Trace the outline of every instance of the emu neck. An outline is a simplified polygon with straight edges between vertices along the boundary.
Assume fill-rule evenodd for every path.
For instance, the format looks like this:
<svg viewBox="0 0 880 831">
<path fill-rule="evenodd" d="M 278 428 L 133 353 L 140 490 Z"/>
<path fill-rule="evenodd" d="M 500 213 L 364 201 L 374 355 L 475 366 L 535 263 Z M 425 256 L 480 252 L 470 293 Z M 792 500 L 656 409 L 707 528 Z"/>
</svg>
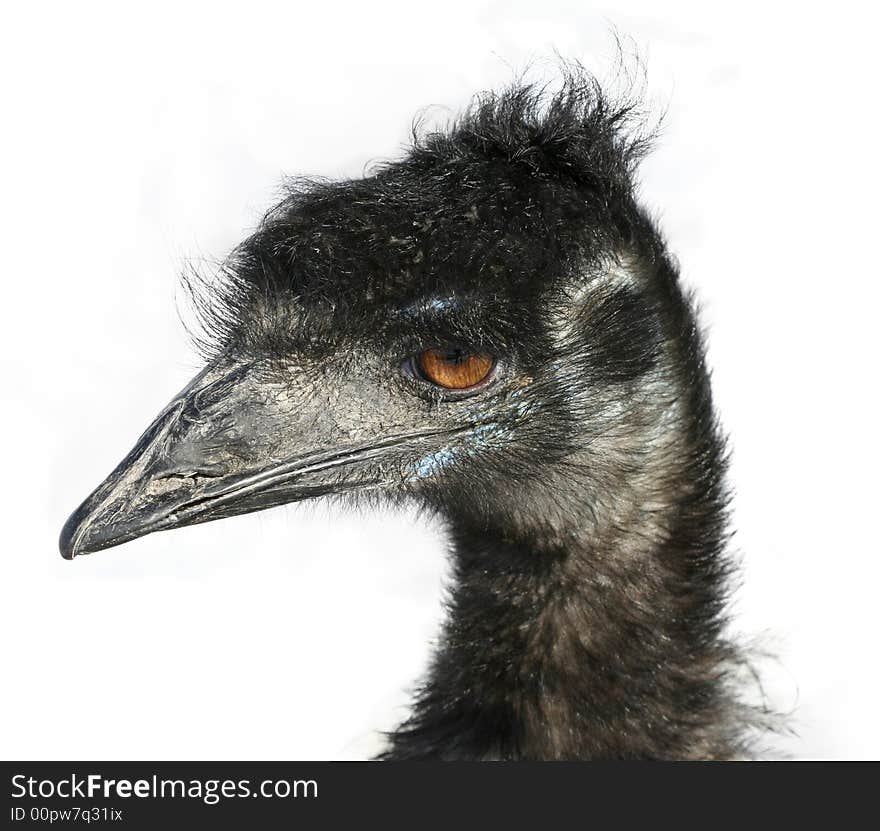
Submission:
<svg viewBox="0 0 880 831">
<path fill-rule="evenodd" d="M 720 680 L 730 651 L 719 638 L 722 569 L 715 564 L 723 525 L 717 498 L 710 488 L 658 513 L 636 509 L 598 522 L 585 516 L 558 536 L 566 544 L 542 545 L 543 536 L 524 529 L 516 535 L 466 521 L 453 521 L 451 532 L 456 551 L 455 576 L 447 626 L 429 677 L 410 720 L 393 735 L 388 758 L 444 758 L 448 759 L 725 758 L 736 755 L 735 727 L 729 727 L 730 703 Z"/>
</svg>

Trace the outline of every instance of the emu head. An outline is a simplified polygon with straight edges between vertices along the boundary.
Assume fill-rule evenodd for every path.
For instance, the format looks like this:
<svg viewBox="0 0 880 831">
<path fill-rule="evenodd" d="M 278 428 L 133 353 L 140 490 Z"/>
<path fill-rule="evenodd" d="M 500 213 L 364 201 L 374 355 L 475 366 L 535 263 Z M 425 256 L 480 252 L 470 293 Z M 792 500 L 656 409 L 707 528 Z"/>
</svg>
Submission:
<svg viewBox="0 0 880 831">
<path fill-rule="evenodd" d="M 691 321 L 657 233 L 634 202 L 632 175 L 645 142 L 630 135 L 629 108 L 612 106 L 590 79 L 575 77 L 550 100 L 526 86 L 480 98 L 449 130 L 419 138 L 404 160 L 385 165 L 364 179 L 298 183 L 224 265 L 221 281 L 200 289 L 197 298 L 212 335 L 207 365 L 156 418 L 121 464 L 69 519 L 61 535 L 61 549 L 66 558 L 110 547 L 145 534 L 328 494 L 415 500 L 471 527 L 532 532 L 547 539 L 564 534 L 569 521 L 631 490 L 634 478 L 661 475 L 645 461 L 649 452 L 670 459 L 680 450 L 669 427 L 680 419 L 676 380 L 686 376 Z M 619 520 L 620 505 L 605 513 Z"/>
</svg>

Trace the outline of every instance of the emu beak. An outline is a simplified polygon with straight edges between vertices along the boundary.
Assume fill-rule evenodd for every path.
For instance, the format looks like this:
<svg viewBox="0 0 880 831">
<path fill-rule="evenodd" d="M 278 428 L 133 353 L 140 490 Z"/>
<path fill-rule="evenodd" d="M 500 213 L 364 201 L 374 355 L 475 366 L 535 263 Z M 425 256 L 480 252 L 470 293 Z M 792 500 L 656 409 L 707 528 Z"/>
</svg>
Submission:
<svg viewBox="0 0 880 831">
<path fill-rule="evenodd" d="M 272 382 L 253 365 L 226 359 L 208 366 L 163 410 L 116 469 L 68 519 L 60 536 L 60 551 L 66 559 L 111 547 L 150 533 L 248 512 L 327 493 L 378 485 L 376 469 L 368 463 L 393 447 L 419 440 L 425 436 L 389 436 L 369 423 L 360 432 L 338 422 L 318 380 L 303 372 L 300 381 Z"/>
</svg>

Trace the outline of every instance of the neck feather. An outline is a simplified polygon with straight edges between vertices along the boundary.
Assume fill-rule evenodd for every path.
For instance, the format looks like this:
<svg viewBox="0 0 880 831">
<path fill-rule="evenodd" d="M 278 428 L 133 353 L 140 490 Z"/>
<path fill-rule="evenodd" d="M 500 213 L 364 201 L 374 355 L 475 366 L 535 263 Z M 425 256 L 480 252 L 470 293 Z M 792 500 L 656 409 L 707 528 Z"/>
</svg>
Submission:
<svg viewBox="0 0 880 831">
<path fill-rule="evenodd" d="M 441 644 L 410 719 L 393 735 L 387 758 L 444 758 L 448 759 L 731 758 L 745 753 L 740 741 L 742 714 L 725 680 L 738 655 L 722 637 L 724 589 L 729 570 L 724 556 L 725 526 L 722 447 L 711 421 L 701 430 L 677 431 L 676 465 L 654 452 L 657 469 L 626 474 L 626 482 L 606 483 L 615 500 L 611 503 L 586 489 L 563 513 L 572 520 L 548 534 L 545 526 L 496 527 L 470 518 L 452 518 L 449 529 L 456 554 L 454 586 Z"/>
</svg>

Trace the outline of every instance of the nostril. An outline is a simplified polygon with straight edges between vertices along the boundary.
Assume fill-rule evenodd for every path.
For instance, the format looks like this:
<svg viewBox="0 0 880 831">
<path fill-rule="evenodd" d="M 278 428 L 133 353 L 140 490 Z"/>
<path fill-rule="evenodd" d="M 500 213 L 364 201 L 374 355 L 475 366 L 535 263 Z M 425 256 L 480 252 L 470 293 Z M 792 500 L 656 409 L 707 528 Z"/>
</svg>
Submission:
<svg viewBox="0 0 880 831">
<path fill-rule="evenodd" d="M 215 463 L 206 463 L 195 466 L 179 467 L 165 471 L 158 475 L 157 478 L 162 479 L 176 478 L 181 479 L 220 478 L 229 473 L 228 467 L 222 463 L 219 462 Z"/>
<path fill-rule="evenodd" d="M 201 464 L 197 466 L 177 466 L 173 468 L 156 472 L 150 479 L 143 490 L 144 495 L 151 498 L 160 498 L 183 491 L 189 494 L 201 486 L 207 486 L 207 481 L 220 479 L 227 475 L 228 469 L 221 463 L 214 464 Z"/>
</svg>

